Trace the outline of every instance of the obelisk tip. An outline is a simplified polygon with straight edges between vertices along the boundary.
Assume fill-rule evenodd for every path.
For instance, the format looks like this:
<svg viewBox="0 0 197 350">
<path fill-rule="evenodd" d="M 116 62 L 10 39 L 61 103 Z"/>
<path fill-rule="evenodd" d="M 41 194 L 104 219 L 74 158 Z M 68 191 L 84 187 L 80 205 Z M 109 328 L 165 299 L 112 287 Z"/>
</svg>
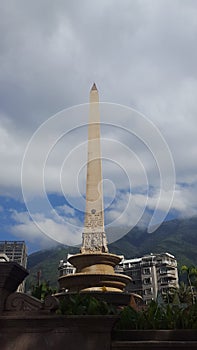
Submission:
<svg viewBox="0 0 197 350">
<path fill-rule="evenodd" d="M 97 90 L 96 84 L 94 82 L 92 87 L 91 90 L 92 91 L 93 90 Z"/>
</svg>

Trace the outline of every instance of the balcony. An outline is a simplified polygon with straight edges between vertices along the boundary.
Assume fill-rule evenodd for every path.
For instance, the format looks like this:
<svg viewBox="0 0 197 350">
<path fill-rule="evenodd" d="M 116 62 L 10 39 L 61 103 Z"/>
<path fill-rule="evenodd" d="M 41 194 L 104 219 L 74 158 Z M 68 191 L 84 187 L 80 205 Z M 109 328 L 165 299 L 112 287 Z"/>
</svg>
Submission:
<svg viewBox="0 0 197 350">
<path fill-rule="evenodd" d="M 176 287 L 177 283 L 176 279 L 171 280 L 161 281 L 159 282 L 160 286 L 161 286 Z"/>
<path fill-rule="evenodd" d="M 165 265 L 166 267 L 166 265 L 174 267 L 177 267 L 177 263 L 174 261 L 166 259 L 165 259 L 161 261 L 157 261 L 157 266 L 161 266 Z"/>
<path fill-rule="evenodd" d="M 168 271 L 163 271 L 161 272 L 160 270 L 159 275 L 165 277 L 163 278 L 167 277 L 166 278 L 168 277 L 177 279 L 176 278 L 176 275 L 175 270 L 166 270 Z"/>
</svg>

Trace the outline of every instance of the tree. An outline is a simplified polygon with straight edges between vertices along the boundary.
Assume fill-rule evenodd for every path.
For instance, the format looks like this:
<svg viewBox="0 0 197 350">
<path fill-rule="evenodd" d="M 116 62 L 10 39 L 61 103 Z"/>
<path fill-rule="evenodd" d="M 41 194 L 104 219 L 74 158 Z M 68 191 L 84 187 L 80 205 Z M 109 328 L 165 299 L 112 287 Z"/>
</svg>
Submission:
<svg viewBox="0 0 197 350">
<path fill-rule="evenodd" d="M 187 282 L 191 292 L 192 296 L 192 301 L 194 305 L 196 297 L 195 290 L 194 292 L 197 282 L 197 267 L 193 266 L 194 265 L 189 266 L 183 265 L 181 268 L 181 272 L 184 273 L 186 273 L 187 277 Z"/>
<path fill-rule="evenodd" d="M 49 284 L 49 282 L 44 282 L 34 285 L 32 285 L 32 293 L 31 291 L 32 296 L 33 296 L 38 299 L 43 300 L 45 299 L 47 295 L 51 295 L 55 293 L 56 291 L 51 288 Z"/>
</svg>

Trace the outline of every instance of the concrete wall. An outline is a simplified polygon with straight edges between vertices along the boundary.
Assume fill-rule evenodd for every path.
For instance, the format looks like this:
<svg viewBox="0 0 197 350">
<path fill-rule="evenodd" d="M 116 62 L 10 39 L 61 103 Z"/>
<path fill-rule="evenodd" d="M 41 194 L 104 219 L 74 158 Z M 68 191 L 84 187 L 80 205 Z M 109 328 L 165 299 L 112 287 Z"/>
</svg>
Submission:
<svg viewBox="0 0 197 350">
<path fill-rule="evenodd" d="M 65 349 L 74 350 L 78 349 L 83 350 L 110 350 L 111 346 L 111 331 L 114 321 L 114 317 L 106 316 L 68 316 L 23 314 L 25 315 L 15 316 L 8 315 L 0 316 L 0 346 L 1 350 L 63 350 Z"/>
<path fill-rule="evenodd" d="M 197 338 L 196 331 L 189 331 L 185 330 L 175 331 L 122 331 L 112 333 L 113 326 L 117 319 L 117 316 L 70 316 L 58 315 L 56 311 L 59 305 L 59 301 L 54 296 L 49 296 L 42 302 L 37 299 L 22 293 L 15 292 L 18 286 L 23 280 L 28 272 L 18 264 L 11 262 L 2 262 L 0 265 L 0 350 L 63 350 L 67 349 L 72 350 L 120 350 L 141 349 L 139 350 L 154 349 L 171 349 L 175 350 L 182 349 L 197 349 Z"/>
</svg>

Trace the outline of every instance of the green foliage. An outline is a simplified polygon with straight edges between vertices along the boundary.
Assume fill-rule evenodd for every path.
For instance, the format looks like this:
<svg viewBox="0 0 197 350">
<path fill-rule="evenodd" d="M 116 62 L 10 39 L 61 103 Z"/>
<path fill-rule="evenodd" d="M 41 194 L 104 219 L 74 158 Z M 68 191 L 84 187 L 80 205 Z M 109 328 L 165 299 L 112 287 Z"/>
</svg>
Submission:
<svg viewBox="0 0 197 350">
<path fill-rule="evenodd" d="M 138 312 L 131 307 L 129 306 L 128 306 L 124 308 L 120 315 L 121 315 L 121 317 L 117 325 L 117 329 L 125 329 L 123 330 L 131 329 L 142 329 L 140 328 L 139 328 L 140 320 L 140 312 Z"/>
<path fill-rule="evenodd" d="M 32 286 L 32 290 L 31 295 L 34 297 L 38 299 L 43 300 L 45 299 L 47 295 L 51 295 L 55 293 L 57 291 L 53 289 L 52 289 L 47 282 L 42 282 L 41 284 L 33 285 Z"/>
<path fill-rule="evenodd" d="M 181 273 L 186 273 L 187 277 L 188 285 L 193 285 L 194 287 L 197 283 L 197 267 L 193 265 L 188 266 L 184 265 L 181 268 Z"/>
<path fill-rule="evenodd" d="M 196 296 L 197 280 L 197 267 L 196 267 L 193 265 L 189 266 L 183 265 L 181 268 L 181 273 L 186 273 L 187 277 L 187 283 L 189 287 L 192 298 L 192 303 L 194 304 L 196 300 Z"/>
<path fill-rule="evenodd" d="M 197 329 L 197 303 L 192 305 L 172 303 L 170 304 L 164 304 L 160 305 L 156 302 L 152 301 L 145 309 L 139 311 L 135 311 L 132 307 L 128 306 L 124 308 L 121 314 L 120 320 L 117 325 L 117 329 L 122 329 L 126 330 L 133 329 L 141 330 L 160 329 Z"/>
<path fill-rule="evenodd" d="M 70 299 L 65 298 L 60 301 L 60 306 L 58 312 L 59 314 L 70 315 L 112 315 L 117 313 L 116 308 L 112 305 L 108 304 L 104 301 L 97 300 L 97 299 L 89 295 L 75 294 L 77 295 L 72 295 L 68 298 Z"/>
<path fill-rule="evenodd" d="M 193 302 L 193 293 L 191 292 L 191 288 L 188 286 L 183 282 L 181 282 L 178 289 L 172 288 L 167 291 L 168 292 L 162 293 L 162 297 L 164 302 L 170 304 L 168 303 L 179 304 L 184 304 L 191 305 Z"/>
</svg>

